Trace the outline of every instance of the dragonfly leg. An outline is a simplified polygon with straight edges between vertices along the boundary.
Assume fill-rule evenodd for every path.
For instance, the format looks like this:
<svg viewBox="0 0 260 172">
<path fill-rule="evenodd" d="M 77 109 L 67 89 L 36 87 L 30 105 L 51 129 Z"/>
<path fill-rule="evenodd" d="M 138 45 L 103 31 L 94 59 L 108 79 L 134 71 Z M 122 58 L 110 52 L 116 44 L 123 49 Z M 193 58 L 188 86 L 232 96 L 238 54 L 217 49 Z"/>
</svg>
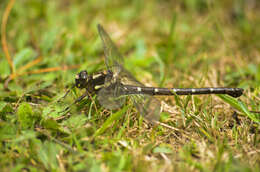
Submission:
<svg viewBox="0 0 260 172">
<path fill-rule="evenodd" d="M 64 95 L 65 96 L 62 96 L 59 100 L 58 98 L 58 102 L 60 102 L 62 98 L 63 100 L 71 91 L 75 86 L 74 84 L 70 89 L 68 89 Z"/>
<path fill-rule="evenodd" d="M 84 94 L 77 98 L 73 103 L 66 107 L 63 111 L 59 112 L 60 113 L 65 112 L 69 110 L 71 106 L 79 102 L 86 97 L 89 96 L 89 92 L 87 91 L 85 92 L 84 93 Z"/>
</svg>

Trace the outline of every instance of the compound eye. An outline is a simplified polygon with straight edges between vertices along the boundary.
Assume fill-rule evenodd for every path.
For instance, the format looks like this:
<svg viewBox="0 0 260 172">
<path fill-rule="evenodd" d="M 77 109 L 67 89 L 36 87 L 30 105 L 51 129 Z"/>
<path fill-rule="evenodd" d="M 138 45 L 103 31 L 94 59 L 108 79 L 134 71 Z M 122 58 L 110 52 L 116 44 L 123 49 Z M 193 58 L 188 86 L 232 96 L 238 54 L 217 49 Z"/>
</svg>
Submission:
<svg viewBox="0 0 260 172">
<path fill-rule="evenodd" d="M 87 73 L 86 71 L 81 71 L 80 74 L 80 78 L 83 79 L 87 79 L 88 74 Z"/>
<path fill-rule="evenodd" d="M 84 72 L 82 76 L 84 80 L 85 79 L 87 78 L 87 74 Z"/>
</svg>

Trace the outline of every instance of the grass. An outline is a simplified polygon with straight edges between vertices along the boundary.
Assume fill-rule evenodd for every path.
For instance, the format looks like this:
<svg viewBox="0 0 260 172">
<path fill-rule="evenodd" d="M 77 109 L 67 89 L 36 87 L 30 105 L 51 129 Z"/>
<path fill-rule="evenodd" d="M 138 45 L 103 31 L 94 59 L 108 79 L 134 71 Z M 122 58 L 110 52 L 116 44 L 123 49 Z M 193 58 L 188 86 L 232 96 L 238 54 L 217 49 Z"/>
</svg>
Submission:
<svg viewBox="0 0 260 172">
<path fill-rule="evenodd" d="M 260 16 L 259 12 L 260 4 L 256 1 L 208 1 L 204 0 L 164 1 L 100 1 L 11 1 L 0 3 L 1 31 L 0 67 L 0 163 L 1 171 L 77 171 L 81 170 L 100 171 L 260 171 L 260 159 L 259 114 L 249 111 L 259 111 L 260 107 L 260 30 Z M 152 127 L 137 111 L 130 102 L 120 109 L 113 111 L 109 111 L 101 107 L 95 98 L 84 100 L 73 106 L 66 117 L 60 112 L 83 93 L 75 88 L 72 93 L 60 102 L 58 101 L 73 83 L 75 74 L 84 68 L 91 73 L 105 68 L 103 50 L 96 26 L 99 22 L 104 26 L 125 57 L 126 66 L 141 82 L 156 86 L 171 87 L 198 87 L 217 86 L 240 87 L 245 89 L 244 95 L 237 99 L 226 96 L 184 96 L 160 97 L 159 99 L 166 104 L 160 118 L 161 125 Z M 4 83 L 8 81 L 8 90 L 4 88 Z"/>
</svg>

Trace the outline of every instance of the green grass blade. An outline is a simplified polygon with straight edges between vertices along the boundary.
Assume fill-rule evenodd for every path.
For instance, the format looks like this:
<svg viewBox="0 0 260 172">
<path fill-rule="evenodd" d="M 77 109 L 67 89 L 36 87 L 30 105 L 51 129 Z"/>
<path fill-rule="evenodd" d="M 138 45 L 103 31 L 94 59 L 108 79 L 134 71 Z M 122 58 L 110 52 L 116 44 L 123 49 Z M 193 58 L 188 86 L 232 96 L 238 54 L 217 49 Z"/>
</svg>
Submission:
<svg viewBox="0 0 260 172">
<path fill-rule="evenodd" d="M 241 105 L 238 100 L 239 99 L 236 99 L 232 97 L 225 95 L 220 94 L 220 95 L 217 96 L 219 97 L 224 101 L 229 104 L 234 108 L 241 112 L 243 112 Z"/>
<path fill-rule="evenodd" d="M 93 136 L 94 137 L 98 136 L 104 132 L 107 128 L 113 125 L 113 122 L 120 119 L 120 116 L 121 118 L 128 108 L 128 106 L 125 106 L 124 108 L 119 111 L 116 111 L 118 112 L 112 114 L 104 123 L 95 133 Z"/>
<path fill-rule="evenodd" d="M 244 114 L 248 116 L 250 119 L 259 124 L 260 124 L 260 116 L 255 116 L 257 115 L 253 113 L 248 110 L 248 109 L 243 102 L 238 101 L 238 102 L 240 105 Z"/>
<path fill-rule="evenodd" d="M 219 97 L 227 103 L 231 105 L 231 106 L 239 111 L 250 118 L 250 119 L 259 124 L 260 124 L 260 118 L 255 115 L 255 114 L 250 112 L 244 103 L 232 97 L 225 95 L 218 95 Z"/>
</svg>

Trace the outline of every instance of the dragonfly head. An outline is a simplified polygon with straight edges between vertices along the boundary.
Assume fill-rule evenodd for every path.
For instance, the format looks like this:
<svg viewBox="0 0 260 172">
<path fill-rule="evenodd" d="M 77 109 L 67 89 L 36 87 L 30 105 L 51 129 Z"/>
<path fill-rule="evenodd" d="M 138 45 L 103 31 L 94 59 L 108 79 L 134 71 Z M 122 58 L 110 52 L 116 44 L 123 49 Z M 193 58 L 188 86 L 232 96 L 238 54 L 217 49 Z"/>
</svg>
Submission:
<svg viewBox="0 0 260 172">
<path fill-rule="evenodd" d="M 89 80 L 89 76 L 86 70 L 84 70 L 82 71 L 75 76 L 75 83 L 76 87 L 82 89 L 82 88 L 86 88 L 87 85 Z"/>
</svg>

